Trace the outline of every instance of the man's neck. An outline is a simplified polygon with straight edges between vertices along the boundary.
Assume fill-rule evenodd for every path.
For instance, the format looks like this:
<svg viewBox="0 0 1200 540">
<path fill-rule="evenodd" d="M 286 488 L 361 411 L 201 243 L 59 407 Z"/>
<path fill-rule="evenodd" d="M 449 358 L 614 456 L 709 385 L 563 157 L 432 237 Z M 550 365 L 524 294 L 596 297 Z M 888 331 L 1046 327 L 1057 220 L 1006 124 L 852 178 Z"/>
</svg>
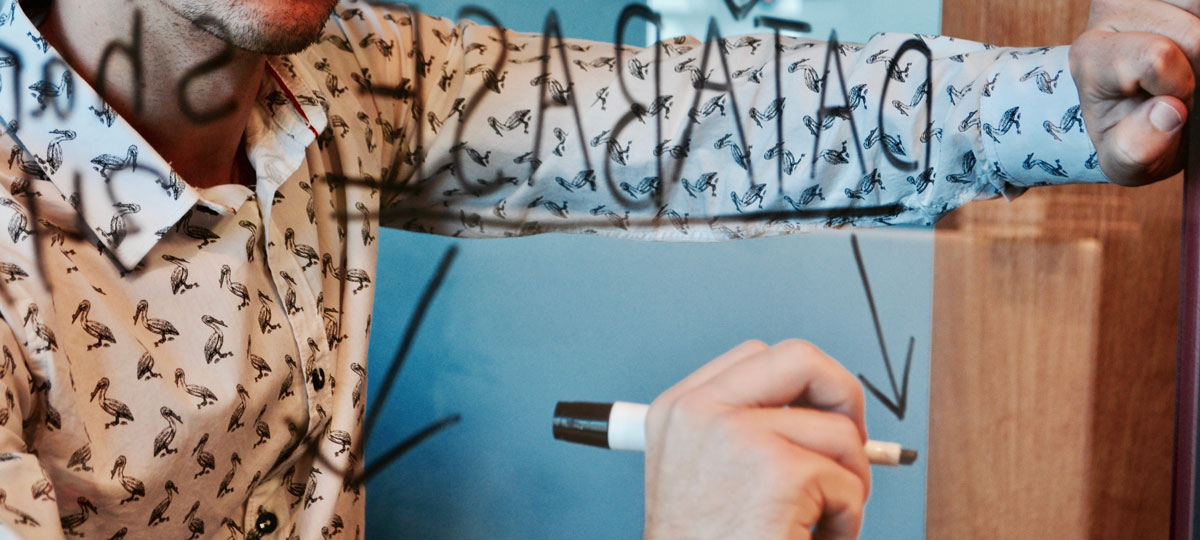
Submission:
<svg viewBox="0 0 1200 540">
<path fill-rule="evenodd" d="M 57 0 L 39 31 L 92 87 L 103 87 L 105 100 L 151 144 L 189 184 L 201 188 L 239 181 L 248 166 L 239 146 L 264 72 L 264 56 L 235 49 L 232 62 L 189 76 L 189 72 L 224 53 L 227 44 L 156 1 L 133 2 L 126 0 Z M 111 42 L 132 48 L 134 21 L 141 14 L 142 101 L 139 105 L 132 60 L 124 54 L 112 54 L 102 81 L 98 81 L 103 53 Z M 194 117 L 233 106 L 213 120 L 197 121 Z M 186 81 L 185 94 L 180 92 L 181 81 Z"/>
</svg>

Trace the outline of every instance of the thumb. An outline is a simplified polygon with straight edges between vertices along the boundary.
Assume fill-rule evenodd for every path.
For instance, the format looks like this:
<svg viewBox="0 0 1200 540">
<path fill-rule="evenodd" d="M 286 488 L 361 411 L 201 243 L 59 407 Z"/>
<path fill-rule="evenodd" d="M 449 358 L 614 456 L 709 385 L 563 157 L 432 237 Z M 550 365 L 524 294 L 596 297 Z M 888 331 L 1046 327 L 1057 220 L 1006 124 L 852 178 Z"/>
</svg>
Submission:
<svg viewBox="0 0 1200 540">
<path fill-rule="evenodd" d="M 1100 151 L 1100 165 L 1105 174 L 1116 183 L 1129 186 L 1144 185 L 1168 176 L 1182 167 L 1182 156 L 1179 151 L 1185 122 L 1188 114 L 1187 108 L 1181 100 L 1173 96 L 1159 96 L 1145 100 L 1105 134 Z"/>
</svg>

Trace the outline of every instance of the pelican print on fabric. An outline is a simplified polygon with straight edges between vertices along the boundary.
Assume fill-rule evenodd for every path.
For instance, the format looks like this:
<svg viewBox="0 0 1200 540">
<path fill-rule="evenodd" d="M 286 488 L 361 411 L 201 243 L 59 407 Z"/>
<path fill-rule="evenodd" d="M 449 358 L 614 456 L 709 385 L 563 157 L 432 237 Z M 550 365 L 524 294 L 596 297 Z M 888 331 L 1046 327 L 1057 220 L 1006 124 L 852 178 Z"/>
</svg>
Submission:
<svg viewBox="0 0 1200 540">
<path fill-rule="evenodd" d="M 706 45 L 692 38 L 673 39 L 642 50 L 597 42 L 553 40 L 354 2 L 340 4 L 320 40 L 302 53 L 271 58 L 244 141 L 257 183 L 198 189 L 188 184 L 47 45 L 13 0 L 0 0 L 0 214 L 0 457 L 0 527 L 5 535 L 33 538 L 363 538 L 362 429 L 367 350 L 380 225 L 449 235 L 499 237 L 563 230 L 646 240 L 719 240 L 851 224 L 927 223 L 971 199 L 1010 195 L 1043 182 L 1104 181 L 1082 122 L 1064 48 L 1001 49 L 949 38 L 880 34 L 864 44 L 838 45 L 768 35 L 721 38 Z M 892 57 L 911 38 L 932 51 L 931 79 L 920 54 Z M 845 80 L 824 68 L 835 57 Z"/>
</svg>

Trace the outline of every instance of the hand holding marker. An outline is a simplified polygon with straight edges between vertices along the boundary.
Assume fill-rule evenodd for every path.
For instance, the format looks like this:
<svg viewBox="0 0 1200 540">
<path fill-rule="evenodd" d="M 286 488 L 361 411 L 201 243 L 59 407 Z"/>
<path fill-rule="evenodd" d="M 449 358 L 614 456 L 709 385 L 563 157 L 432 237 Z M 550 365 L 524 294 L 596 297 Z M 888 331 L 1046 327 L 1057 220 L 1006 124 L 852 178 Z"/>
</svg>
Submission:
<svg viewBox="0 0 1200 540">
<path fill-rule="evenodd" d="M 559 402 L 555 409 L 553 423 L 553 435 L 555 439 L 616 450 L 645 451 L 645 437 L 644 424 L 649 405 L 624 402 L 604 403 L 576 402 Z M 877 465 L 911 465 L 918 457 L 917 450 L 903 448 L 900 444 L 873 440 L 866 443 L 865 450 L 871 463 Z"/>
</svg>

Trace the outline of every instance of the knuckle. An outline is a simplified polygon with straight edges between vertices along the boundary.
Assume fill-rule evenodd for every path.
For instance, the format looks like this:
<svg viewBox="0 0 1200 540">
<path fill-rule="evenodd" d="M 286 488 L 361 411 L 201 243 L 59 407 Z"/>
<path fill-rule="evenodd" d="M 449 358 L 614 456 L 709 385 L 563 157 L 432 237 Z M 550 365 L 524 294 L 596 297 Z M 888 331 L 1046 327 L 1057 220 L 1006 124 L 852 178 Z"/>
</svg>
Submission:
<svg viewBox="0 0 1200 540">
<path fill-rule="evenodd" d="M 777 350 L 785 353 L 790 356 L 795 356 L 807 361 L 818 360 L 823 359 L 824 355 L 813 343 L 800 339 L 788 339 L 776 345 Z"/>
<path fill-rule="evenodd" d="M 862 411 L 865 409 L 865 393 L 863 388 L 857 378 L 847 372 L 846 374 L 851 378 L 847 387 L 849 393 L 848 398 L 848 402 L 854 406 L 855 410 Z"/>
<path fill-rule="evenodd" d="M 1141 59 L 1145 72 L 1156 75 L 1167 72 L 1179 53 L 1177 45 L 1166 37 L 1155 35 L 1146 40 L 1142 47 L 1141 54 Z"/>
<path fill-rule="evenodd" d="M 1089 52 L 1095 49 L 1089 36 L 1093 33 L 1089 32 L 1082 35 L 1073 43 L 1068 50 L 1068 66 L 1072 77 L 1077 83 L 1081 89 L 1086 87 L 1089 81 L 1095 80 L 1093 73 L 1095 73 L 1091 66 L 1093 53 Z"/>
<path fill-rule="evenodd" d="M 1087 57 L 1085 53 L 1088 49 L 1089 36 L 1092 34 L 1091 30 L 1080 35 L 1072 44 L 1068 51 L 1068 60 L 1073 72 L 1080 69 Z"/>
<path fill-rule="evenodd" d="M 1082 33 L 1076 38 L 1068 52 L 1070 58 L 1082 60 L 1090 57 L 1088 53 L 1092 51 L 1096 45 L 1103 43 L 1104 33 L 1095 29 L 1091 29 Z"/>
<path fill-rule="evenodd" d="M 855 477 L 855 481 L 851 482 L 850 487 L 854 490 L 853 495 L 853 503 L 849 509 L 856 517 L 861 518 L 868 494 L 868 486 L 862 481 Z"/>
<path fill-rule="evenodd" d="M 845 489 L 852 490 L 848 492 L 850 500 L 846 502 L 846 507 L 841 511 L 855 523 L 861 523 L 864 511 L 866 497 L 867 493 L 861 481 L 856 481 L 847 485 Z"/>
<path fill-rule="evenodd" d="M 1095 28 L 1086 31 L 1074 40 L 1068 50 L 1068 62 L 1073 76 L 1078 80 L 1083 79 L 1082 75 L 1098 78 L 1107 70 L 1112 70 L 1111 50 L 1120 47 L 1128 53 L 1140 54 L 1139 50 L 1129 47 L 1121 47 L 1130 39 L 1120 34 L 1115 34 L 1107 30 L 1100 30 Z"/>
<path fill-rule="evenodd" d="M 855 407 L 855 410 L 862 410 L 865 400 L 863 389 L 858 379 L 843 366 L 835 361 L 831 361 L 833 368 L 828 390 L 839 403 Z"/>
<path fill-rule="evenodd" d="M 833 417 L 833 421 L 830 434 L 834 439 L 843 452 L 848 452 L 861 451 L 861 446 L 862 442 L 857 424 L 851 418 L 836 413 Z"/>
<path fill-rule="evenodd" d="M 830 379 L 828 383 L 822 385 L 821 393 L 825 401 L 829 401 L 839 406 L 839 410 L 848 411 L 861 411 L 863 402 L 861 387 L 848 373 Z"/>
<path fill-rule="evenodd" d="M 713 416 L 711 403 L 695 393 L 689 393 L 671 402 L 664 413 L 664 422 L 676 425 L 694 426 L 705 423 L 705 418 Z"/>
<path fill-rule="evenodd" d="M 752 339 L 744 342 L 737 347 L 740 348 L 744 348 L 748 350 L 752 353 L 758 353 L 769 349 L 768 345 L 762 341 L 757 339 Z"/>
</svg>

